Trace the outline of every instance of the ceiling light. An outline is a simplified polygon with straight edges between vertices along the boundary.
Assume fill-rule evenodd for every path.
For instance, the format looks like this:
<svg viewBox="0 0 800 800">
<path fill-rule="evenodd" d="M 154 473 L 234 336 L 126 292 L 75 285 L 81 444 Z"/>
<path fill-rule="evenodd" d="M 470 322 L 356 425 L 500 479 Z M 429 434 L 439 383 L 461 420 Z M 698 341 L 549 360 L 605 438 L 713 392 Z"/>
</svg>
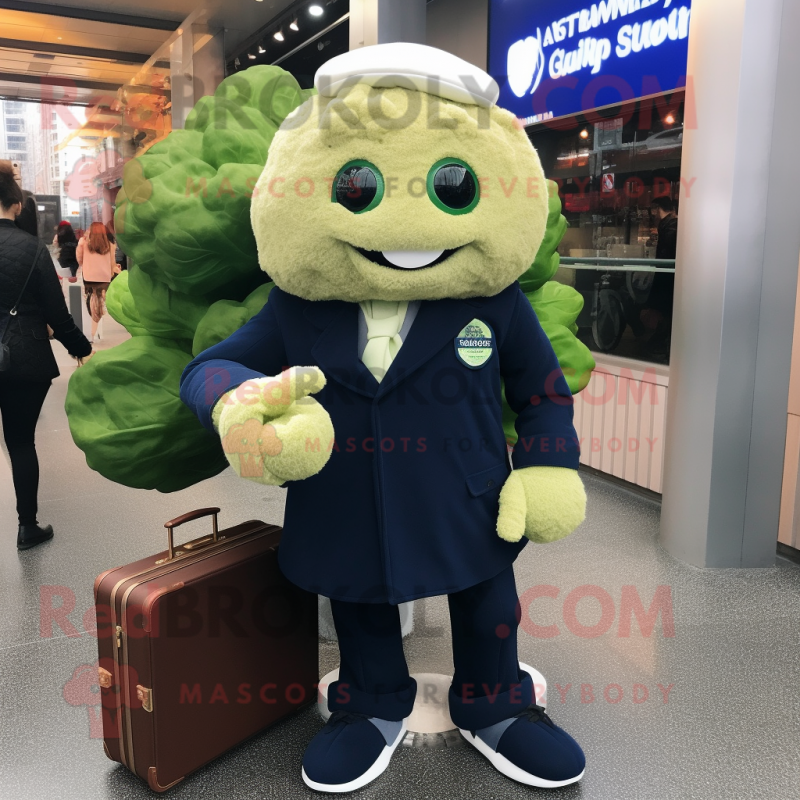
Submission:
<svg viewBox="0 0 800 800">
<path fill-rule="evenodd" d="M 274 38 L 275 39 L 280 42 L 283 42 L 285 37 L 282 31 L 283 30 L 278 30 L 273 34 Z"/>
<path fill-rule="evenodd" d="M 289 25 L 290 29 L 296 32 L 299 31 L 299 27 L 297 19 L 294 19 Z"/>
<path fill-rule="evenodd" d="M 264 54 L 266 51 L 264 47 L 260 44 L 258 46 L 258 53 L 260 54 Z"/>
<path fill-rule="evenodd" d="M 315 4 L 310 6 L 308 10 L 310 15 L 317 17 L 322 16 L 325 10 L 319 5 Z"/>
<path fill-rule="evenodd" d="M 252 60 L 255 60 L 257 56 L 253 53 L 248 53 L 248 58 Z"/>
<path fill-rule="evenodd" d="M 584 130 L 581 130 L 579 136 L 583 139 L 588 139 L 589 137 L 589 132 L 587 129 L 582 129 Z"/>
<path fill-rule="evenodd" d="M 670 113 L 671 114 L 668 114 L 664 121 L 668 125 L 672 125 L 675 123 L 675 119 L 674 115 Z"/>
</svg>

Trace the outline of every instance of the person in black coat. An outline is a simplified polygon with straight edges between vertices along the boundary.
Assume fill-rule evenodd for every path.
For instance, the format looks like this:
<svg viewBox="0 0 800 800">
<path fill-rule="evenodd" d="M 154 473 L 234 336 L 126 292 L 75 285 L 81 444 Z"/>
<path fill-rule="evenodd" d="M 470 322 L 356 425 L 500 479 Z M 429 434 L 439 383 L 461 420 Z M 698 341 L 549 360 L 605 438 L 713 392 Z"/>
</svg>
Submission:
<svg viewBox="0 0 800 800">
<path fill-rule="evenodd" d="M 16 226 L 21 230 L 35 237 L 38 236 L 38 218 L 36 197 L 30 192 L 26 190 L 22 190 L 23 197 L 22 208 L 15 221 Z"/>
<path fill-rule="evenodd" d="M 649 341 L 647 347 L 650 354 L 657 357 L 669 357 L 674 297 L 674 273 L 662 274 L 656 273 L 648 301 L 648 307 L 661 313 L 661 317 L 655 332 Z M 653 200 L 653 207 L 658 218 L 658 235 L 656 255 L 657 259 L 675 260 L 676 256 L 678 221 L 674 202 L 668 197 L 658 197 Z"/>
<path fill-rule="evenodd" d="M 78 243 L 78 239 L 70 223 L 66 221 L 62 221 L 58 227 L 54 243 L 58 248 L 58 260 L 62 267 L 70 270 L 73 278 L 77 275 L 79 267 L 76 256 L 76 251 Z"/>
<path fill-rule="evenodd" d="M 22 191 L 16 182 L 9 162 L 0 162 L 0 324 L 9 321 L 2 340 L 11 353 L 9 367 L 0 372 L 0 407 L 4 437 L 10 457 L 19 519 L 17 546 L 22 551 L 54 537 L 52 526 L 41 527 L 37 522 L 39 469 L 35 445 L 35 430 L 39 415 L 52 380 L 60 374 L 49 341 L 47 326 L 73 357 L 81 359 L 91 356 L 92 346 L 76 325 L 67 308 L 51 257 L 45 248 L 39 248 L 39 240 L 14 225 L 24 200 Z M 18 299 L 17 314 L 9 314 Z"/>
<path fill-rule="evenodd" d="M 653 205 L 658 217 L 658 232 L 656 258 L 672 260 L 676 259 L 678 219 L 673 201 L 667 197 L 654 198 Z"/>
</svg>

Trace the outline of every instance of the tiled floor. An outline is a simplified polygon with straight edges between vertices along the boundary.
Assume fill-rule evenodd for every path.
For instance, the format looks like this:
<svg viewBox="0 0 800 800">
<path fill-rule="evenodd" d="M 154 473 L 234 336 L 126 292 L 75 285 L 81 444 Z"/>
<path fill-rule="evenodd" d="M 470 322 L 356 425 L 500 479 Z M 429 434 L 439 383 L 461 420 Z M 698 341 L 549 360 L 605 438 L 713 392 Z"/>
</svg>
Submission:
<svg viewBox="0 0 800 800">
<path fill-rule="evenodd" d="M 553 546 L 528 546 L 516 566 L 527 621 L 521 634 L 521 659 L 538 667 L 548 677 L 550 714 L 582 743 L 588 756 L 587 774 L 581 784 L 559 792 L 531 791 L 498 775 L 476 752 L 464 745 L 440 750 L 401 748 L 383 777 L 356 795 L 371 798 L 492 798 L 541 797 L 664 800 L 675 798 L 797 798 L 800 794 L 800 568 L 785 562 L 768 570 L 702 571 L 675 561 L 657 545 L 658 507 L 596 479 L 586 477 L 589 499 L 588 520 L 574 536 Z M 16 552 L 13 492 L 7 462 L 1 461 L 0 501 L 7 529 L 0 546 L 0 796 L 12 800 L 55 798 L 145 798 L 152 794 L 137 778 L 107 760 L 91 723 L 96 707 L 84 704 L 94 696 L 78 690 L 84 671 L 93 676 L 97 642 L 82 630 L 81 618 L 92 603 L 92 579 L 105 568 L 140 558 L 162 548 L 163 520 L 194 507 L 216 504 L 223 508 L 222 524 L 255 517 L 281 522 L 282 490 L 261 488 L 226 474 L 176 495 L 145 493 L 117 486 L 90 471 L 70 438 L 63 409 L 67 380 L 74 367 L 57 344 L 63 373 L 48 398 L 39 426 L 39 449 L 42 465 L 41 520 L 55 524 L 55 540 L 21 555 Z M 299 764 L 305 744 L 321 724 L 313 708 L 263 734 L 191 777 L 170 792 L 170 797 L 285 798 L 314 796 L 301 782 Z M 416 604 L 415 631 L 406 642 L 412 671 L 449 672 L 451 663 L 445 600 L 439 598 Z M 40 594 L 50 604 L 52 592 L 60 592 L 78 636 L 40 628 Z M 646 610 L 660 597 L 662 614 L 647 636 L 634 615 L 628 636 L 625 627 L 637 598 Z M 336 665 L 336 645 L 322 644 L 320 664 L 322 674 Z M 121 340 L 122 332 L 108 320 L 104 347 Z M 533 597 L 546 584 L 557 597 Z M 556 626 L 545 639 L 537 626 Z"/>
</svg>

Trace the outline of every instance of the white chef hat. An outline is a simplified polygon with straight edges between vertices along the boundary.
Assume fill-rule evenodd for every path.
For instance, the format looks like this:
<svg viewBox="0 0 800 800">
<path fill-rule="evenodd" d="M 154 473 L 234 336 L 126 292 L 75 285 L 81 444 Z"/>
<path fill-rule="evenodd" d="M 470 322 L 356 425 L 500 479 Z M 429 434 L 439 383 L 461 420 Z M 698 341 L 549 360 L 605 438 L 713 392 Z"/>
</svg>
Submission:
<svg viewBox="0 0 800 800">
<path fill-rule="evenodd" d="M 315 87 L 322 97 L 335 97 L 343 88 L 358 83 L 383 88 L 401 87 L 411 88 L 459 103 L 490 107 L 495 104 L 499 95 L 499 87 L 495 80 L 483 70 L 452 54 L 426 45 L 399 42 L 362 47 L 334 57 L 320 67 L 315 76 Z"/>
</svg>

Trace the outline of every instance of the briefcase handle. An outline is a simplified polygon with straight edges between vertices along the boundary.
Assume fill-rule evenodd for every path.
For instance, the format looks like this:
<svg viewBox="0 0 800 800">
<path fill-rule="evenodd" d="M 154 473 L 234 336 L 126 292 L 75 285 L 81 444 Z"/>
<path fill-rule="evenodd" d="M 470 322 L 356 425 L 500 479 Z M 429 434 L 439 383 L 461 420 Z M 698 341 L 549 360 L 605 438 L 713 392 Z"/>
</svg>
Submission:
<svg viewBox="0 0 800 800">
<path fill-rule="evenodd" d="M 221 508 L 215 507 L 211 507 L 188 512 L 165 523 L 164 526 L 167 530 L 168 540 L 168 555 L 167 560 L 171 560 L 175 557 L 174 552 L 173 529 L 187 522 L 192 521 L 207 516 L 213 516 L 212 525 L 212 534 L 208 543 L 216 543 L 218 540 L 218 514 Z M 198 541 L 195 546 L 202 544 Z"/>
</svg>

